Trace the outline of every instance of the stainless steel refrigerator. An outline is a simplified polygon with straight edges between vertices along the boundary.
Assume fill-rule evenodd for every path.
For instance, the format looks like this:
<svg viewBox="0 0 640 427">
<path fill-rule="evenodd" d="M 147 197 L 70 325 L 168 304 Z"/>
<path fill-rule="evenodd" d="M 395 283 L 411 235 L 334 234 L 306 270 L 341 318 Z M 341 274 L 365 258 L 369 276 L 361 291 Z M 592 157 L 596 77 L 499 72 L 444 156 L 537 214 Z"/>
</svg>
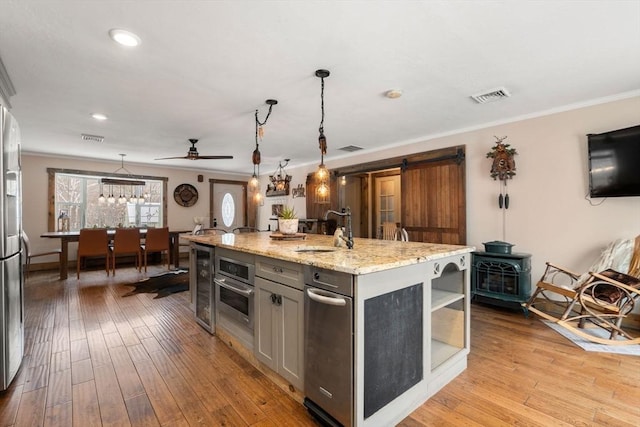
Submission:
<svg viewBox="0 0 640 427">
<path fill-rule="evenodd" d="M 18 124 L 9 111 L 0 104 L 0 151 L 2 155 L 0 159 L 0 169 L 2 176 L 0 184 L 0 277 L 2 281 L 0 295 L 0 390 L 6 390 L 17 373 L 22 362 L 24 347 L 24 306 L 23 302 L 22 241 L 21 235 L 22 231 L 21 208 L 20 133 Z"/>
</svg>

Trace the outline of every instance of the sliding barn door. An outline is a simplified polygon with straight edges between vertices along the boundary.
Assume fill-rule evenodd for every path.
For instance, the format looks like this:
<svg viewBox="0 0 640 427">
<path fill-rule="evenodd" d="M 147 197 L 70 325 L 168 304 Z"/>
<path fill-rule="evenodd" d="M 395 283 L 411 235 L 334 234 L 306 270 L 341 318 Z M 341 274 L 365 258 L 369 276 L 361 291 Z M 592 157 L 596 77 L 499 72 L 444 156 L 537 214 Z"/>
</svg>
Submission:
<svg viewBox="0 0 640 427">
<path fill-rule="evenodd" d="M 410 241 L 452 244 L 466 244 L 465 162 L 463 157 L 412 163 L 405 166 L 401 173 L 402 203 L 402 225 L 408 232 Z"/>
</svg>

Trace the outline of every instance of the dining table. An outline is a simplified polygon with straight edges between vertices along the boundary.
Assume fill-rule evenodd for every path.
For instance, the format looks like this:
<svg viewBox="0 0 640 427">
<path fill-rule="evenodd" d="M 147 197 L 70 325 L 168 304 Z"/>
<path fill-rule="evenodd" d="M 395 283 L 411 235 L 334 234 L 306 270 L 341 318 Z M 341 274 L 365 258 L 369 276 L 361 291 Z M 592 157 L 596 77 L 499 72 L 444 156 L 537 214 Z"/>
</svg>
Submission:
<svg viewBox="0 0 640 427">
<path fill-rule="evenodd" d="M 68 276 L 69 243 L 79 241 L 80 230 L 73 231 L 57 231 L 41 233 L 40 238 L 60 239 L 61 248 L 59 274 L 61 280 L 66 280 Z M 179 234 L 189 233 L 193 230 L 169 230 L 169 251 L 170 261 L 177 270 L 179 267 Z M 147 229 L 142 227 L 140 230 L 141 239 L 145 239 Z M 113 236 L 117 230 L 115 228 L 106 230 L 109 236 Z"/>
</svg>

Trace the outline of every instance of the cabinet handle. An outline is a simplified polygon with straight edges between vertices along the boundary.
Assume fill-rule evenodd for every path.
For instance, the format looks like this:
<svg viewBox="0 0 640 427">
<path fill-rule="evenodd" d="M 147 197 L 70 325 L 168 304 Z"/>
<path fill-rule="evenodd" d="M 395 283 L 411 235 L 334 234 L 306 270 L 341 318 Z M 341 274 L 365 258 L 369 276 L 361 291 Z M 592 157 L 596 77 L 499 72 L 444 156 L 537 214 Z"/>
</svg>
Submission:
<svg viewBox="0 0 640 427">
<path fill-rule="evenodd" d="M 283 269 L 279 267 L 275 267 L 274 265 L 273 270 L 274 272 L 279 273 L 283 273 Z"/>
<path fill-rule="evenodd" d="M 319 290 L 312 288 L 307 290 L 307 294 L 311 300 L 320 303 L 335 306 L 346 306 L 347 302 L 345 298 L 340 297 L 336 297 L 321 295 Z"/>
<path fill-rule="evenodd" d="M 272 304 L 279 306 L 282 304 L 282 296 L 280 295 L 275 294 L 271 294 L 271 300 Z"/>
<path fill-rule="evenodd" d="M 253 294 L 253 290 L 251 289 L 242 289 L 231 285 L 227 283 L 225 283 L 224 279 L 220 280 L 218 279 L 214 279 L 214 282 L 221 287 L 228 289 L 234 292 L 242 294 L 247 296 L 251 296 Z"/>
</svg>

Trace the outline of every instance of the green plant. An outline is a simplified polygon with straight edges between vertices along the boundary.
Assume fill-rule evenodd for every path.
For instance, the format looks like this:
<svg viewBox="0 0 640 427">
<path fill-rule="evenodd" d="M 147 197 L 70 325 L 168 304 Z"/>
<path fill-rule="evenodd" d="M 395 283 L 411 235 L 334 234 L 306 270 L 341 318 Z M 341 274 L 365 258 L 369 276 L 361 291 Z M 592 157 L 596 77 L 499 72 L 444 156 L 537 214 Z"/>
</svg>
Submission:
<svg viewBox="0 0 640 427">
<path fill-rule="evenodd" d="M 284 205 L 278 212 L 278 217 L 282 219 L 296 219 L 297 215 L 294 208 Z"/>
</svg>

